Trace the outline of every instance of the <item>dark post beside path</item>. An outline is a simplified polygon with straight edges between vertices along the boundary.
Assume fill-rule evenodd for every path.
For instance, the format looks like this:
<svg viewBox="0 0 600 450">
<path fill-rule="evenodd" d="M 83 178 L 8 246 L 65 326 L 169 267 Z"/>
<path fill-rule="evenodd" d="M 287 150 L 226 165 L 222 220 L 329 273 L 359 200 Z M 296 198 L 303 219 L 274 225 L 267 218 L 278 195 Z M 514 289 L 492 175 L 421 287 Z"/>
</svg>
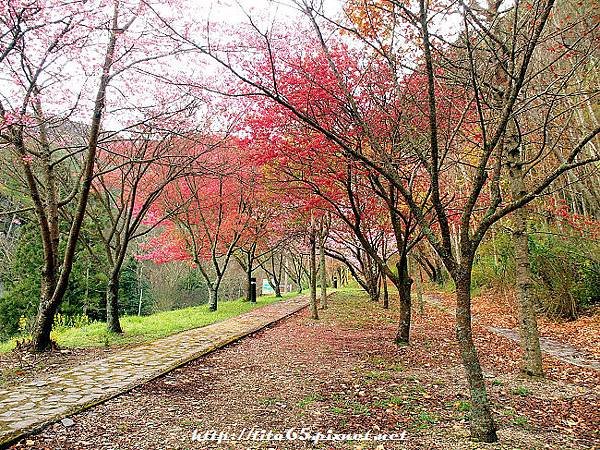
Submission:
<svg viewBox="0 0 600 450">
<path fill-rule="evenodd" d="M 257 278 L 254 277 L 250 278 L 250 302 L 255 303 L 256 303 L 257 299 L 257 292 L 256 279 Z"/>
</svg>

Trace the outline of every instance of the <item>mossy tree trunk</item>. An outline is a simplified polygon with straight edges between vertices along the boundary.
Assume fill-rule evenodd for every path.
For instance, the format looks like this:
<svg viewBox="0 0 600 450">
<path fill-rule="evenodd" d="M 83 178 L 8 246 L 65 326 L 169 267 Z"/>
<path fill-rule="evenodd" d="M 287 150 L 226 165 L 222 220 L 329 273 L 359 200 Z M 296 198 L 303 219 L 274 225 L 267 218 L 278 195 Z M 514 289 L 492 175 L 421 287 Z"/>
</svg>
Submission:
<svg viewBox="0 0 600 450">
<path fill-rule="evenodd" d="M 463 261 L 453 274 L 456 285 L 456 333 L 463 364 L 467 377 L 471 400 L 471 416 L 470 425 L 472 438 L 484 442 L 497 442 L 496 428 L 489 403 L 482 369 L 479 360 L 472 333 L 471 300 L 471 272 L 472 264 L 468 256 L 463 254 Z"/>
</svg>

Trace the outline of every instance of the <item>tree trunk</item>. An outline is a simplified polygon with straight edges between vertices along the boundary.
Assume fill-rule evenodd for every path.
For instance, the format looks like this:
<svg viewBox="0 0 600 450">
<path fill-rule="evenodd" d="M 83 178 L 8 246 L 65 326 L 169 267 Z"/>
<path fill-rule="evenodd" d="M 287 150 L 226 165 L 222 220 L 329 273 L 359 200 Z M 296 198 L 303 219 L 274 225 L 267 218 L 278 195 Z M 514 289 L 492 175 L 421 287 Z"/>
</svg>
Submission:
<svg viewBox="0 0 600 450">
<path fill-rule="evenodd" d="M 435 261 L 435 265 L 437 269 L 437 284 L 442 285 L 451 278 L 449 273 L 442 260 L 437 257 L 436 257 Z"/>
<path fill-rule="evenodd" d="M 274 282 L 273 285 L 273 287 L 275 295 L 276 298 L 280 298 L 282 297 L 280 283 L 278 282 Z"/>
<path fill-rule="evenodd" d="M 383 308 L 385 309 L 389 309 L 389 293 L 387 283 L 387 278 L 384 271 L 383 273 L 382 271 L 382 280 L 384 296 L 383 297 Z"/>
<path fill-rule="evenodd" d="M 378 277 L 374 279 L 375 278 L 371 277 L 365 281 L 367 282 L 369 296 L 371 301 L 376 302 L 378 302 L 380 298 L 380 293 L 379 286 Z"/>
<path fill-rule="evenodd" d="M 470 291 L 471 279 L 471 263 L 463 258 L 463 262 L 455 274 L 457 307 L 456 308 L 456 332 L 463 364 L 467 376 L 471 399 L 471 415 L 470 426 L 472 439 L 487 442 L 497 442 L 496 428 L 487 396 L 485 383 L 476 348 L 473 341 L 471 318 L 471 295 Z"/>
<path fill-rule="evenodd" d="M 514 221 L 513 244 L 515 249 L 519 327 L 520 343 L 523 350 L 522 372 L 528 376 L 537 377 L 543 377 L 542 359 L 536 313 L 533 301 L 532 284 L 532 278 L 529 257 L 527 225 L 527 211 L 524 207 L 513 212 Z M 514 200 L 521 198 L 526 192 L 522 171 L 520 146 L 516 134 L 516 125 L 511 121 L 511 126 L 507 128 L 507 135 L 505 139 L 509 147 L 509 172 L 511 192 Z"/>
<path fill-rule="evenodd" d="M 75 214 L 72 221 L 62 260 L 62 269 L 57 278 L 58 270 L 58 265 L 54 265 L 52 270 L 42 275 L 42 286 L 37 318 L 32 333 L 32 351 L 39 352 L 46 350 L 51 344 L 50 335 L 55 314 L 65 294 L 72 269 L 77 245 L 86 210 L 91 189 L 101 123 L 105 107 L 105 97 L 110 78 L 110 72 L 113 62 L 118 32 L 118 22 L 119 10 L 118 3 L 115 3 L 110 34 L 104 58 L 100 83 L 96 95 L 84 162 L 84 166 L 81 176 L 80 192 Z M 39 198 L 37 185 L 35 180 L 27 180 L 35 197 Z M 52 277 L 51 283 L 44 282 L 44 277 Z M 52 236 L 53 242 L 58 244 L 58 236 Z M 17 147 L 24 147 L 24 143 L 20 140 Z M 57 258 L 58 246 L 54 252 L 55 258 Z M 58 222 L 58 217 L 49 219 Z M 26 176 L 32 175 L 29 170 Z M 42 228 L 42 234 L 46 231 Z M 35 205 L 38 210 L 39 205 Z"/>
<path fill-rule="evenodd" d="M 120 271 L 113 270 L 107 286 L 106 301 L 106 305 L 107 327 L 109 331 L 116 333 L 123 333 L 119 319 L 119 299 Z"/>
<path fill-rule="evenodd" d="M 106 296 L 106 304 L 107 326 L 108 330 L 115 333 L 123 333 L 119 319 L 120 315 L 119 310 L 119 289 L 121 272 L 126 255 L 128 243 L 128 236 L 126 236 L 122 245 L 118 250 L 115 263 L 110 274 Z"/>
<path fill-rule="evenodd" d="M 310 293 L 311 315 L 311 319 L 318 319 L 317 294 L 317 280 L 316 247 L 316 235 L 315 230 L 313 225 L 310 232 Z"/>
<path fill-rule="evenodd" d="M 419 309 L 419 314 L 423 315 L 424 313 L 424 309 L 423 286 L 423 277 L 422 273 L 421 268 L 420 266 L 417 266 L 418 271 L 418 275 L 416 278 L 416 283 L 417 297 Z"/>
<path fill-rule="evenodd" d="M 319 245 L 320 267 L 320 286 L 321 284 L 320 295 L 321 309 L 327 309 L 327 277 L 326 266 L 325 243 L 325 236 L 323 236 L 323 225 L 321 225 L 321 230 L 319 238 Z"/>
<path fill-rule="evenodd" d="M 441 263 L 436 258 L 432 263 L 427 256 L 420 254 L 415 255 L 415 259 L 419 265 L 425 272 L 430 281 L 439 285 L 443 284 L 444 281 L 443 276 L 443 271 Z"/>
<path fill-rule="evenodd" d="M 209 310 L 213 312 L 217 310 L 218 296 L 218 288 L 210 287 L 209 288 L 209 303 L 208 301 Z"/>
<path fill-rule="evenodd" d="M 521 370 L 526 375 L 534 377 L 543 377 L 542 357 L 538 330 L 536 313 L 532 298 L 532 280 L 529 257 L 528 242 L 528 237 L 526 229 L 526 209 L 521 209 L 514 212 L 515 222 L 513 236 L 513 241 L 515 249 L 518 307 L 520 342 L 523 350 L 523 362 Z"/>
<path fill-rule="evenodd" d="M 398 273 L 400 282 L 398 287 L 400 300 L 399 323 L 395 339 L 395 343 L 398 345 L 408 345 L 409 341 L 411 320 L 411 290 L 412 280 L 409 275 L 408 270 L 407 257 L 404 255 L 397 264 Z"/>
<path fill-rule="evenodd" d="M 297 291 L 300 295 L 303 291 L 302 280 L 303 276 L 302 263 L 300 262 L 293 271 L 290 275 L 292 277 L 292 281 L 297 284 Z"/>
<path fill-rule="evenodd" d="M 41 287 L 40 304 L 34 327 L 32 331 L 32 336 L 31 349 L 35 352 L 42 352 L 50 348 L 51 344 L 50 334 L 52 329 L 54 317 L 59 305 L 59 301 L 53 301 L 52 295 L 56 286 L 56 281 L 52 274 L 43 273 Z"/>
</svg>

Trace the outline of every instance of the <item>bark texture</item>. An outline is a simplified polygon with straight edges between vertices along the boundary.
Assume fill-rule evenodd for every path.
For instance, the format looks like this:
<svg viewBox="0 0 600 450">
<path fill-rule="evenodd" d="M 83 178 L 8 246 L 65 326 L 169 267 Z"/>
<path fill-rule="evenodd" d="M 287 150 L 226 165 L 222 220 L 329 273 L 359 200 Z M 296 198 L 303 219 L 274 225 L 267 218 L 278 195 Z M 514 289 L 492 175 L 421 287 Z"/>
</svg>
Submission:
<svg viewBox="0 0 600 450">
<path fill-rule="evenodd" d="M 518 309 L 518 315 L 520 342 L 523 351 L 522 372 L 528 376 L 537 377 L 543 377 L 542 354 L 539 339 L 536 312 L 533 299 L 532 284 L 532 277 L 529 256 L 527 225 L 527 210 L 525 206 L 513 213 L 513 245 L 515 250 Z M 513 148 L 509 148 L 509 172 L 511 192 L 514 200 L 522 198 L 526 193 L 522 167 L 520 147 L 514 134 L 516 126 L 512 126 L 507 129 L 507 141 L 511 143 Z"/>
<path fill-rule="evenodd" d="M 323 226 L 321 226 L 319 241 L 320 275 L 320 300 L 322 309 L 327 309 L 327 281 L 326 261 L 325 248 L 325 238 L 324 233 Z"/>
<path fill-rule="evenodd" d="M 399 318 L 399 323 L 395 339 L 395 343 L 399 345 L 408 345 L 409 343 L 411 320 L 411 291 L 412 279 L 409 277 L 407 259 L 404 255 L 398 263 L 397 266 L 399 277 L 397 285 L 400 299 Z"/>
<path fill-rule="evenodd" d="M 383 308 L 388 310 L 389 306 L 389 293 L 387 283 L 387 278 L 385 274 L 386 273 L 382 273 L 383 296 Z"/>
<path fill-rule="evenodd" d="M 470 426 L 472 438 L 483 442 L 494 442 L 498 440 L 495 425 L 487 395 L 485 383 L 476 348 L 473 340 L 471 318 L 471 295 L 470 291 L 471 279 L 471 264 L 467 263 L 459 268 L 455 278 L 457 303 L 456 316 L 456 332 L 463 364 L 467 377 L 471 399 L 471 415 Z"/>
<path fill-rule="evenodd" d="M 529 257 L 525 210 L 521 209 L 515 212 L 515 228 L 513 234 L 516 261 L 518 312 L 520 341 L 523 352 L 522 372 L 529 376 L 536 377 L 543 377 L 542 357 L 536 313 L 532 296 L 532 281 Z"/>
<path fill-rule="evenodd" d="M 309 263 L 310 267 L 310 295 L 311 317 L 313 319 L 319 319 L 318 311 L 317 298 L 317 273 L 316 250 L 316 232 L 313 225 L 310 232 L 310 259 Z"/>
<path fill-rule="evenodd" d="M 209 301 L 208 306 L 209 304 L 209 310 L 213 312 L 217 310 L 218 302 L 218 288 L 210 288 L 209 291 Z"/>
<path fill-rule="evenodd" d="M 119 318 L 119 286 L 120 272 L 112 272 L 107 288 L 106 301 L 107 327 L 109 331 L 116 333 L 123 333 Z"/>
</svg>

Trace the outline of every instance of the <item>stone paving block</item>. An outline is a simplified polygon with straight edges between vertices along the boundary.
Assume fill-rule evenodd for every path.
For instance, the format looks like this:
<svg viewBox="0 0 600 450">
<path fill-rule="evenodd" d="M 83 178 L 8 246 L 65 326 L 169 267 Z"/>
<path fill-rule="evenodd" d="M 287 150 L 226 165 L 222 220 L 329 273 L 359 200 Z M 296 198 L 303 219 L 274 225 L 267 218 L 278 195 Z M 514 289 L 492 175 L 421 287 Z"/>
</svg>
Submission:
<svg viewBox="0 0 600 450">
<path fill-rule="evenodd" d="M 55 374 L 0 391 L 0 448 L 47 425 L 114 397 L 148 381 L 164 374 L 194 359 L 265 327 L 308 306 L 308 300 L 305 295 L 256 309 L 236 318 L 229 319 L 207 326 L 186 331 L 135 347 L 125 349 L 101 360 L 88 363 L 67 370 L 61 374 Z"/>
</svg>

